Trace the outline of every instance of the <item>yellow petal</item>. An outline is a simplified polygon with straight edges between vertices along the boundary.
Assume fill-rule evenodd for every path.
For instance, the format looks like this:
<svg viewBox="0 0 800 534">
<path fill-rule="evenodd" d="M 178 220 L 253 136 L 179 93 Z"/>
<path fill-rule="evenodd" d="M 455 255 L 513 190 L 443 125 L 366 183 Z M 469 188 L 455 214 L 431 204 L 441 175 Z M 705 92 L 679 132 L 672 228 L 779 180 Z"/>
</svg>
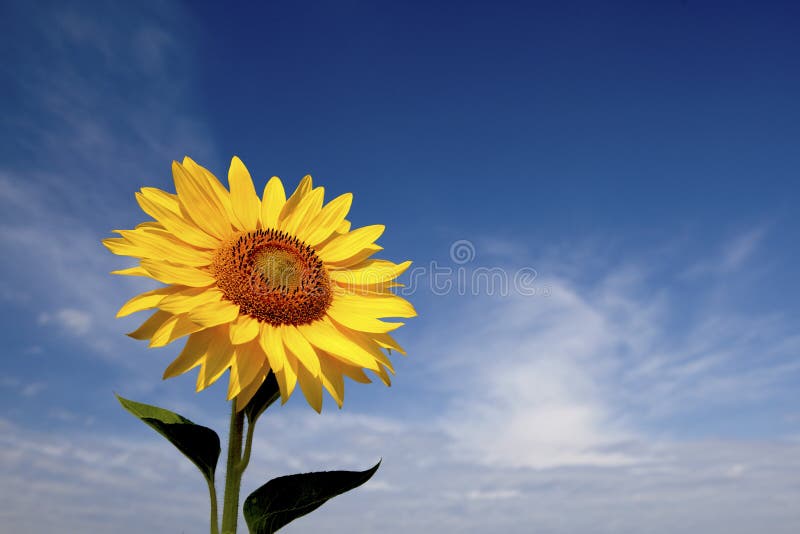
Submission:
<svg viewBox="0 0 800 534">
<path fill-rule="evenodd" d="M 159 310 L 149 317 L 138 329 L 126 335 L 138 340 L 143 340 L 150 339 L 157 330 L 168 320 L 172 317 L 172 314 L 165 312 Z"/>
<path fill-rule="evenodd" d="M 396 278 L 406 270 L 408 269 L 412 262 L 408 261 L 398 264 L 384 260 L 368 260 L 358 265 L 345 269 L 328 271 L 330 279 L 343 287 L 350 288 L 354 286 L 385 286 L 386 283 Z"/>
<path fill-rule="evenodd" d="M 320 367 L 319 359 L 313 347 L 298 330 L 296 326 L 286 325 L 280 328 L 279 332 L 283 340 L 286 347 L 310 373 L 314 377 L 319 377 Z"/>
<path fill-rule="evenodd" d="M 283 368 L 279 371 L 274 371 L 279 387 L 281 395 L 281 399 L 282 405 L 286 403 L 294 390 L 297 382 L 297 376 L 299 365 L 297 360 L 292 354 L 287 353 Z"/>
<path fill-rule="evenodd" d="M 204 176 L 208 185 L 210 190 L 215 194 L 227 215 L 227 219 L 232 225 L 237 219 L 232 209 L 229 191 L 223 186 L 213 173 L 196 163 L 190 157 L 185 157 L 183 161 L 183 165 L 196 175 L 200 175 Z"/>
<path fill-rule="evenodd" d="M 268 366 L 263 366 L 261 370 L 254 380 L 244 387 L 240 393 L 236 397 L 236 401 L 237 411 L 244 409 L 257 392 L 261 385 L 264 381 L 269 372 Z"/>
<path fill-rule="evenodd" d="M 229 323 L 233 321 L 239 314 L 239 306 L 223 299 L 222 301 L 214 302 L 198 306 L 187 313 L 189 317 L 195 323 L 208 327 Z"/>
<path fill-rule="evenodd" d="M 386 322 L 376 318 L 371 314 L 366 314 L 359 308 L 354 309 L 340 299 L 334 299 L 327 311 L 328 315 L 336 322 L 344 326 L 358 331 L 376 333 L 386 333 L 396 329 L 405 323 L 400 323 Z"/>
<path fill-rule="evenodd" d="M 333 239 L 319 250 L 319 255 L 322 260 L 327 263 L 334 263 L 347 260 L 359 253 L 365 248 L 373 244 L 374 241 L 379 238 L 385 229 L 385 225 L 372 225 L 363 227 Z"/>
<path fill-rule="evenodd" d="M 302 391 L 309 405 L 319 413 L 321 412 L 322 404 L 322 383 L 317 377 L 313 376 L 305 366 L 301 365 L 298 368 L 298 381 Z"/>
<path fill-rule="evenodd" d="M 336 232 L 341 234 L 345 234 L 349 232 L 351 227 L 351 222 L 347 220 L 345 220 L 337 227 Z"/>
<path fill-rule="evenodd" d="M 331 268 L 348 268 L 362 263 L 375 253 L 384 249 L 380 245 L 371 244 L 349 258 L 339 261 L 326 261 L 326 267 Z"/>
<path fill-rule="evenodd" d="M 171 378 L 180 375 L 201 364 L 203 358 L 207 350 L 215 330 L 212 328 L 193 333 L 189 337 L 183 349 L 179 355 L 165 370 L 163 376 L 164 379 Z"/>
<path fill-rule="evenodd" d="M 137 276 L 150 277 L 150 274 L 144 269 L 140 266 L 135 266 L 128 268 L 119 270 L 111 271 L 110 274 L 114 274 L 128 276 Z"/>
<path fill-rule="evenodd" d="M 345 309 L 355 315 L 359 315 L 382 318 L 393 317 L 402 317 L 404 318 L 415 317 L 417 314 L 412 304 L 406 300 L 399 296 L 391 293 L 384 293 L 380 294 L 376 293 L 367 296 L 363 295 L 347 294 L 335 294 L 333 302 L 337 304 L 340 309 Z"/>
<path fill-rule="evenodd" d="M 283 342 L 277 328 L 265 323 L 260 323 L 260 329 L 259 342 L 267 357 L 271 369 L 275 372 L 280 371 L 285 364 L 286 356 Z"/>
<path fill-rule="evenodd" d="M 406 355 L 406 351 L 393 339 L 391 335 L 387 334 L 372 333 L 368 335 L 379 345 L 383 348 L 397 351 L 401 354 Z"/>
<path fill-rule="evenodd" d="M 301 325 L 297 327 L 302 336 L 317 348 L 330 354 L 349 364 L 377 370 L 378 366 L 371 354 L 340 331 L 328 319 L 324 319 L 307 325 Z"/>
<path fill-rule="evenodd" d="M 143 196 L 149 200 L 176 214 L 180 214 L 180 203 L 177 195 L 169 193 L 160 189 L 152 187 L 143 187 L 140 191 Z"/>
<path fill-rule="evenodd" d="M 117 313 L 116 317 L 123 317 L 131 314 L 140 311 L 157 307 L 160 302 L 167 296 L 172 294 L 181 289 L 180 286 L 167 286 L 143 293 L 132 298 L 123 305 Z"/>
<path fill-rule="evenodd" d="M 122 238 L 107 238 L 102 240 L 102 244 L 111 252 L 114 254 L 124 256 L 141 257 L 140 249 L 131 244 Z"/>
<path fill-rule="evenodd" d="M 211 285 L 215 282 L 214 277 L 208 272 L 192 267 L 174 265 L 164 262 L 147 258 L 141 259 L 141 267 L 147 271 L 151 277 L 161 282 L 168 284 L 177 284 L 195 287 L 203 287 Z"/>
<path fill-rule="evenodd" d="M 365 350 L 370 353 L 375 360 L 389 369 L 393 373 L 395 372 L 391 361 L 381 348 L 370 336 L 371 335 L 361 332 L 349 330 L 339 326 L 339 330 L 345 331 L 350 339 L 351 339 Z M 380 374 L 380 365 L 376 371 L 376 372 Z"/>
<path fill-rule="evenodd" d="M 173 315 L 170 319 L 160 326 L 158 330 L 152 335 L 149 347 L 160 347 L 165 346 L 175 340 L 186 335 L 196 332 L 204 328 L 204 327 L 193 322 L 184 315 Z"/>
<path fill-rule="evenodd" d="M 231 366 L 234 347 L 229 343 L 227 325 L 223 325 L 221 329 L 217 331 L 218 335 L 213 336 L 206 353 L 197 381 L 197 391 L 200 391 L 213 383 Z"/>
<path fill-rule="evenodd" d="M 235 345 L 239 345 L 254 340 L 259 333 L 259 321 L 248 315 L 240 315 L 231 323 L 230 330 L 230 334 L 231 342 Z"/>
<path fill-rule="evenodd" d="M 267 183 L 264 189 L 261 205 L 261 220 L 262 228 L 277 228 L 278 218 L 286 201 L 286 197 L 283 185 L 278 177 L 272 177 Z"/>
<path fill-rule="evenodd" d="M 164 226 L 165 229 L 183 241 L 199 248 L 216 249 L 220 240 L 208 234 L 196 226 L 194 222 L 188 221 L 180 214 L 176 213 L 153 201 L 141 193 L 137 193 L 136 198 L 142 210 Z"/>
<path fill-rule="evenodd" d="M 373 382 L 365 373 L 362 368 L 349 365 L 343 365 L 341 369 L 343 374 L 356 382 L 365 384 Z"/>
<path fill-rule="evenodd" d="M 279 224 L 279 228 L 291 235 L 298 235 L 299 230 L 319 213 L 323 202 L 324 192 L 324 188 L 319 187 L 310 191 L 301 199 L 297 205 Z"/>
<path fill-rule="evenodd" d="M 383 383 L 387 386 L 391 386 L 391 380 L 389 375 L 383 367 L 381 366 L 379 370 L 376 373 L 381 379 Z"/>
<path fill-rule="evenodd" d="M 319 212 L 298 234 L 298 238 L 310 246 L 315 246 L 327 239 L 340 225 L 349 211 L 351 206 L 353 197 L 352 193 L 346 193 L 334 199 L 325 206 Z"/>
<path fill-rule="evenodd" d="M 206 266 L 210 264 L 213 258 L 212 251 L 205 249 L 198 249 L 179 240 L 167 231 L 154 228 L 140 228 L 136 230 L 123 230 L 117 231 L 123 238 L 129 252 L 119 252 L 111 250 L 117 254 L 122 254 L 167 261 L 174 264 L 197 267 Z M 115 246 L 119 248 L 119 243 Z"/>
<path fill-rule="evenodd" d="M 231 369 L 227 399 L 230 400 L 240 394 L 243 388 L 255 381 L 259 373 L 262 369 L 266 360 L 265 355 L 261 349 L 258 341 L 254 340 L 250 342 L 240 345 L 234 347 L 234 353 L 233 364 Z"/>
<path fill-rule="evenodd" d="M 260 201 L 256 193 L 250 173 L 242 162 L 238 157 L 234 156 L 231 162 L 228 175 L 230 190 L 232 209 L 238 220 L 240 229 L 248 231 L 257 229 L 261 210 Z"/>
<path fill-rule="evenodd" d="M 337 404 L 340 409 L 343 405 L 344 391 L 344 383 L 342 369 L 345 365 L 329 355 L 325 354 L 320 356 L 321 370 L 320 377 L 323 386 L 328 392 Z"/>
<path fill-rule="evenodd" d="M 306 175 L 300 182 L 295 190 L 285 203 L 278 218 L 278 225 L 280 226 L 290 213 L 294 211 L 301 200 L 306 194 L 312 190 L 312 180 L 310 175 Z"/>
<path fill-rule="evenodd" d="M 200 288 L 190 287 L 181 290 L 172 295 L 165 297 L 159 304 L 160 309 L 176 314 L 191 312 L 197 307 L 208 304 L 221 301 L 223 297 L 223 293 L 218 289 L 214 287 L 208 287 Z"/>
<path fill-rule="evenodd" d="M 172 171 L 176 189 L 182 206 L 194 222 L 207 233 L 220 239 L 225 239 L 231 235 L 231 225 L 221 201 L 211 189 L 210 185 L 202 174 L 196 176 L 173 160 Z"/>
</svg>

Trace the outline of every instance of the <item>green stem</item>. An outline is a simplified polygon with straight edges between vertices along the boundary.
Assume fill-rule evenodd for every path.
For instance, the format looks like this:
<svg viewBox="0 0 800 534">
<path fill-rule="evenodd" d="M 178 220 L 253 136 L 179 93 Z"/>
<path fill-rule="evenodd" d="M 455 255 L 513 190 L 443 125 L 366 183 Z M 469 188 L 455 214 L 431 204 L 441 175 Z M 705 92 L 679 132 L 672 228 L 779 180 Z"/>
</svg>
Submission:
<svg viewBox="0 0 800 534">
<path fill-rule="evenodd" d="M 219 534 L 218 511 L 218 505 L 215 485 L 213 480 L 207 479 L 210 498 L 210 534 Z"/>
<path fill-rule="evenodd" d="M 244 453 L 238 467 L 240 478 L 249 463 L 251 452 L 255 423 L 248 420 L 248 424 L 246 436 L 244 449 Z"/>
<path fill-rule="evenodd" d="M 225 489 L 223 503 L 222 534 L 236 534 L 238 518 L 238 505 L 241 477 L 240 465 L 242 450 L 242 438 L 244 422 L 244 410 L 237 412 L 235 398 L 232 402 L 228 448 Z"/>
</svg>

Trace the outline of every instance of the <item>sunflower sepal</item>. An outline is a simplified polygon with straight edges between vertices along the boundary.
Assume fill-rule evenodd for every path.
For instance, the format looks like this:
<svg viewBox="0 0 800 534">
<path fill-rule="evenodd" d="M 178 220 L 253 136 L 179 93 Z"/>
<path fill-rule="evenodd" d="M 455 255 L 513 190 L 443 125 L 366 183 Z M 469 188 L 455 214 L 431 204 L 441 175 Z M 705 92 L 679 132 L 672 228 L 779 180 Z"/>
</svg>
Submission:
<svg viewBox="0 0 800 534">
<path fill-rule="evenodd" d="M 248 496 L 243 505 L 243 512 L 250 534 L 271 534 L 292 521 L 315 510 L 332 498 L 355 488 L 367 482 L 379 468 L 381 460 L 375 466 L 364 471 L 330 471 L 295 474 L 275 478 L 260 487 Z"/>
<path fill-rule="evenodd" d="M 254 426 L 257 420 L 264 411 L 274 402 L 280 398 L 280 391 L 278 383 L 274 373 L 270 371 L 264 381 L 244 409 L 248 421 L 248 425 Z"/>
<path fill-rule="evenodd" d="M 174 412 L 155 406 L 137 402 L 115 395 L 123 408 L 152 428 L 170 442 L 185 456 L 195 464 L 209 483 L 213 484 L 215 471 L 219 456 L 221 452 L 220 439 L 214 430 L 194 423 L 186 418 Z"/>
</svg>

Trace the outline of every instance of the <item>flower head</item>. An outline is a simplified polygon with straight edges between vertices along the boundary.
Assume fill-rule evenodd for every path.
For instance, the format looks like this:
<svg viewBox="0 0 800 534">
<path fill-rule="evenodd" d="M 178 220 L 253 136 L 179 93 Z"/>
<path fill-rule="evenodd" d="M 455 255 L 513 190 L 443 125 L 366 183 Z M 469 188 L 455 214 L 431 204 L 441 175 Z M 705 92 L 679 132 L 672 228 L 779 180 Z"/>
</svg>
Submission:
<svg viewBox="0 0 800 534">
<path fill-rule="evenodd" d="M 388 386 L 393 367 L 384 350 L 404 351 L 388 333 L 404 324 L 381 319 L 417 315 L 409 302 L 391 292 L 395 280 L 412 262 L 397 263 L 369 258 L 383 248 L 374 243 L 385 229 L 381 224 L 351 230 L 347 215 L 353 198 L 349 192 L 323 204 L 323 187 L 313 187 L 310 175 L 303 178 L 292 195 L 287 198 L 280 178 L 271 177 L 259 199 L 249 173 L 237 156 L 231 161 L 227 190 L 212 173 L 188 158 L 172 166 L 176 195 L 145 186 L 135 195 L 141 209 L 154 219 L 129 230 L 116 230 L 121 237 L 105 239 L 103 243 L 112 253 L 140 258 L 140 265 L 113 273 L 149 277 L 167 285 L 134 297 L 119 310 L 118 317 L 144 310 L 156 310 L 130 337 L 149 340 L 151 348 L 163 346 L 188 335 L 183 351 L 165 370 L 164 379 L 198 368 L 197 391 L 204 389 L 230 369 L 228 399 L 236 398 L 239 410 L 247 404 L 271 370 L 276 376 L 284 403 L 298 384 L 310 405 L 320 412 L 324 387 L 341 408 L 345 376 L 362 384 L 371 381 L 364 371 L 371 370 Z"/>
</svg>

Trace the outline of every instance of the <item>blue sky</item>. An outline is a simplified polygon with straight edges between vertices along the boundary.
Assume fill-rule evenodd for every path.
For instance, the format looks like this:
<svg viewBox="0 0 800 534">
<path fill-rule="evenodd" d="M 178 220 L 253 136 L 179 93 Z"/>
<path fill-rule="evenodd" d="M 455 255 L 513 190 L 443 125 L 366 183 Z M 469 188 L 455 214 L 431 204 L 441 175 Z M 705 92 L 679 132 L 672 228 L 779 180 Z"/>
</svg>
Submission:
<svg viewBox="0 0 800 534">
<path fill-rule="evenodd" d="M 0 519 L 14 532 L 197 532 L 206 529 L 206 493 L 196 469 L 118 406 L 112 392 L 171 408 L 224 433 L 227 415 L 223 385 L 195 395 L 191 374 L 162 383 L 159 376 L 178 348 L 151 349 L 125 336 L 142 318 L 113 319 L 118 306 L 150 284 L 107 274 L 128 264 L 99 245 L 110 232 L 143 221 L 132 194 L 143 185 L 171 190 L 170 161 L 188 155 L 224 178 L 231 156 L 240 155 L 260 185 L 273 174 L 292 184 L 309 172 L 331 197 L 353 190 L 355 225 L 386 223 L 384 258 L 415 261 L 406 294 L 420 312 L 397 335 L 410 354 L 397 358 L 393 387 L 349 385 L 343 411 L 328 400 L 320 416 L 296 397 L 261 420 L 245 491 L 276 475 L 305 470 L 368 467 L 382 456 L 382 469 L 367 485 L 286 528 L 286 532 L 633 532 L 786 533 L 800 530 L 800 398 L 800 308 L 797 291 L 800 179 L 800 36 L 800 9 L 791 3 L 679 2 L 468 3 L 348 2 L 236 4 L 145 3 L 141 6 L 81 3 L 4 4 L 1 8 L 0 283 L 5 348 L 0 376 Z M 487 272 L 507 277 L 508 291 L 486 284 Z"/>
</svg>

